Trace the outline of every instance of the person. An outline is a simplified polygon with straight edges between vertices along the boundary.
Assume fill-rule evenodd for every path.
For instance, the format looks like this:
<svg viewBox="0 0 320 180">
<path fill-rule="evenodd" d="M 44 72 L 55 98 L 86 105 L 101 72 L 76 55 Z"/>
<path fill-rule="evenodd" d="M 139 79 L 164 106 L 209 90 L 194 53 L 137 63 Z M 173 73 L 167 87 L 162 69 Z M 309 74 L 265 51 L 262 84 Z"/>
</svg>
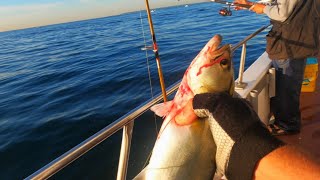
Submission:
<svg viewBox="0 0 320 180">
<path fill-rule="evenodd" d="M 282 59 L 276 55 L 272 58 L 273 67 L 276 69 L 276 95 L 270 99 L 271 110 L 275 118 L 274 123 L 269 125 L 269 131 L 274 135 L 283 135 L 296 134 L 300 132 L 301 124 L 300 99 L 300 95 L 306 61 L 307 57 L 291 58 Z M 252 5 L 250 10 L 258 14 L 266 14 L 271 20 L 273 26 L 270 32 L 274 33 L 278 31 L 278 27 L 281 26 L 281 23 L 286 21 L 290 15 L 294 10 L 298 3 L 304 0 L 278 0 L 273 3 L 269 5 L 259 3 L 255 3 L 245 0 L 235 0 L 234 3 L 236 3 Z M 267 49 L 273 44 L 267 40 Z M 289 31 L 295 31 L 293 28 Z"/>
<path fill-rule="evenodd" d="M 240 98 L 233 97 L 227 93 L 205 93 L 195 95 L 189 108 L 199 117 L 209 121 L 210 128 L 213 136 L 214 141 L 217 147 L 216 158 L 217 171 L 226 176 L 227 180 L 240 179 L 258 179 L 256 180 L 266 179 L 270 180 L 275 179 L 288 179 L 292 180 L 297 179 L 320 179 L 320 164 L 312 159 L 313 158 L 292 146 L 286 144 L 270 134 L 266 127 L 260 120 L 258 116 L 247 100 Z"/>
</svg>

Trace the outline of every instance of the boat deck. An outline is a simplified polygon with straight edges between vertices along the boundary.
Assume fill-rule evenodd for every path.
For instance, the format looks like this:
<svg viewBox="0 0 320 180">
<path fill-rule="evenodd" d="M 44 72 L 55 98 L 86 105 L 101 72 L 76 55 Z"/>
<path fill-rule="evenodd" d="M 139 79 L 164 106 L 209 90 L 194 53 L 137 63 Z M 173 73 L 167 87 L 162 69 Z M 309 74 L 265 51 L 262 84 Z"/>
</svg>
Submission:
<svg viewBox="0 0 320 180">
<path fill-rule="evenodd" d="M 320 105 L 320 79 L 318 76 L 316 84 L 316 91 L 311 93 L 307 92 L 303 92 L 300 97 L 301 103 L 300 107 L 302 115 L 302 126 L 301 131 L 298 135 L 279 136 L 279 138 L 289 144 L 292 144 L 300 148 L 304 151 L 314 156 L 314 159 L 320 162 Z M 318 57 L 318 62 L 319 68 L 320 71 L 320 65 Z"/>
</svg>

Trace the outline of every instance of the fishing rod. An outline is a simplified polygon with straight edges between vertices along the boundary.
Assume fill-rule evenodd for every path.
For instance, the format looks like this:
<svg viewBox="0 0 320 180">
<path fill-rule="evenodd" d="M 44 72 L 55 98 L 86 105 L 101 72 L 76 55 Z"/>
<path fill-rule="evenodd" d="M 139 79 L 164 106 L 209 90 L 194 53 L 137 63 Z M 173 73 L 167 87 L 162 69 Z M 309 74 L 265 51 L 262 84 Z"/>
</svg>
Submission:
<svg viewBox="0 0 320 180">
<path fill-rule="evenodd" d="M 164 80 L 161 66 L 159 53 L 158 50 L 158 46 L 156 40 L 156 38 L 153 26 L 152 17 L 150 11 L 149 3 L 148 0 L 145 0 L 146 8 L 148 16 L 148 19 L 150 30 L 151 35 L 153 43 L 153 51 L 155 55 L 157 64 L 159 78 L 162 92 L 164 102 L 168 101 L 167 100 L 167 97 L 166 92 Z"/>
</svg>

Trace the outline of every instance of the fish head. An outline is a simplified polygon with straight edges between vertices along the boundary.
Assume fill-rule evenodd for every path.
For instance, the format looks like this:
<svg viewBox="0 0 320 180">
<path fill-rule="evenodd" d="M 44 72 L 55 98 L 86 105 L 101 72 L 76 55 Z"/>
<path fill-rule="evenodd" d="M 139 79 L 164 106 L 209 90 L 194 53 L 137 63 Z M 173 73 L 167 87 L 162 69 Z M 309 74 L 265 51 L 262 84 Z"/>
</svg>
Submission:
<svg viewBox="0 0 320 180">
<path fill-rule="evenodd" d="M 231 57 L 230 45 L 225 45 L 221 46 L 222 38 L 220 35 L 215 35 L 204 47 L 200 52 L 193 60 L 187 69 L 173 101 L 166 102 L 155 105 L 150 109 L 153 111 L 160 117 L 165 117 L 164 125 L 174 119 L 175 119 L 176 124 L 183 125 L 192 124 L 198 117 L 193 113 L 191 101 L 195 94 L 222 92 L 229 92 L 232 96 L 234 92 L 234 76 L 233 63 Z M 162 132 L 164 128 L 160 131 Z"/>
<path fill-rule="evenodd" d="M 234 73 L 233 62 L 232 62 L 230 45 L 228 44 L 221 46 L 222 38 L 220 35 L 215 35 L 204 47 L 200 52 L 197 57 L 193 60 L 186 73 L 187 73 L 188 84 L 193 94 L 207 93 L 222 92 L 228 92 L 232 95 L 234 91 Z"/>
</svg>

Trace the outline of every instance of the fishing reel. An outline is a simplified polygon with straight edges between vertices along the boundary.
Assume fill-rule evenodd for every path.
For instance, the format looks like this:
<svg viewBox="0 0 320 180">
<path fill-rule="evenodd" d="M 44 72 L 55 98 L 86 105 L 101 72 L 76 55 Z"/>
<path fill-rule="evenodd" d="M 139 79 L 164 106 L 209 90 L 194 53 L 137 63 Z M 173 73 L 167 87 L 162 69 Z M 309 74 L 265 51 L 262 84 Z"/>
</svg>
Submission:
<svg viewBox="0 0 320 180">
<path fill-rule="evenodd" d="M 222 16 L 230 16 L 232 15 L 231 6 L 234 7 L 240 7 L 249 9 L 251 6 L 252 5 L 242 4 L 234 3 L 223 0 L 210 0 L 213 2 L 227 5 L 227 7 L 225 7 L 219 10 L 219 14 Z"/>
<path fill-rule="evenodd" d="M 231 16 L 232 14 L 232 12 L 230 8 L 231 5 L 229 5 L 227 9 L 227 7 L 225 7 L 219 10 L 219 14 L 223 16 Z"/>
</svg>

